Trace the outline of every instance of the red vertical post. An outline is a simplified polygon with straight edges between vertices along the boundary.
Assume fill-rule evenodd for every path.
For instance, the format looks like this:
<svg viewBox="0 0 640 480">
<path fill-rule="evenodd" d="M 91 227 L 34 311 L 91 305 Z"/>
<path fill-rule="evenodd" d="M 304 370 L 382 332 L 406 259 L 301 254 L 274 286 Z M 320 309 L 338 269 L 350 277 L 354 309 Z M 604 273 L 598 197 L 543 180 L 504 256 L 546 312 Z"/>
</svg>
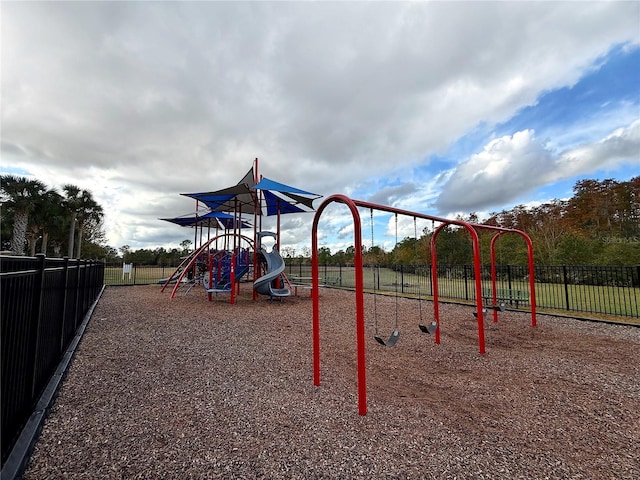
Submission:
<svg viewBox="0 0 640 480">
<path fill-rule="evenodd" d="M 485 353 L 484 322 L 483 306 L 482 291 L 481 264 L 480 260 L 481 256 L 478 235 L 475 229 L 468 224 L 465 225 L 472 238 L 474 257 L 474 262 L 476 297 L 477 312 L 478 334 L 479 350 L 481 355 Z"/>
<path fill-rule="evenodd" d="M 320 386 L 320 343 L 319 320 L 319 282 L 318 259 L 317 225 L 319 217 L 319 213 L 317 212 L 313 222 L 312 233 L 312 243 L 311 248 L 312 252 L 312 291 L 316 293 L 312 296 L 312 325 L 313 347 L 313 377 L 315 386 Z"/>
<path fill-rule="evenodd" d="M 529 279 L 530 295 L 531 310 L 532 320 L 532 327 L 536 327 L 537 323 L 536 318 L 536 308 L 535 275 L 535 271 L 533 251 L 533 245 L 530 237 L 523 232 L 520 234 L 524 237 L 527 244 L 528 252 Z"/>
<path fill-rule="evenodd" d="M 356 253 L 354 261 L 355 275 L 356 301 L 356 326 L 357 348 L 358 382 L 358 406 L 360 415 L 366 415 L 367 411 L 366 386 L 365 336 L 364 313 L 363 274 L 361 219 L 356 206 L 352 201 L 349 205 L 354 218 L 354 240 Z"/>
</svg>

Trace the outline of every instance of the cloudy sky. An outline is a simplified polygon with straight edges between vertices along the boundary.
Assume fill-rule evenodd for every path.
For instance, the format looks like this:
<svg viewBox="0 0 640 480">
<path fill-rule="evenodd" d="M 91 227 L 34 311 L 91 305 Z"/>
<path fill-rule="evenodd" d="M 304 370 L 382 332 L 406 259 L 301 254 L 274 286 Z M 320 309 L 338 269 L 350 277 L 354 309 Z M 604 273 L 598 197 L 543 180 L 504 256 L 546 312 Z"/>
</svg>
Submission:
<svg viewBox="0 0 640 480">
<path fill-rule="evenodd" d="M 217 190 L 237 183 L 259 157 L 259 173 L 271 179 L 326 196 L 339 192 L 359 199 L 438 216 L 477 213 L 481 219 L 496 211 L 571 196 L 575 181 L 586 178 L 627 180 L 640 174 L 640 2 L 239 2 L 1 2 L 2 173 L 31 176 L 54 188 L 70 183 L 89 189 L 106 211 L 105 228 L 110 246 L 140 248 L 171 247 L 193 237 L 192 231 L 157 219 L 194 212 L 195 203 L 179 193 Z M 350 218 L 342 205 L 330 206 L 321 219 L 321 244 L 335 250 L 352 244 Z M 310 244 L 312 213 L 283 216 L 283 245 L 298 249 Z M 376 244 L 393 245 L 395 232 L 393 219 L 376 215 Z M 399 236 L 413 235 L 413 220 L 401 218 Z"/>
</svg>

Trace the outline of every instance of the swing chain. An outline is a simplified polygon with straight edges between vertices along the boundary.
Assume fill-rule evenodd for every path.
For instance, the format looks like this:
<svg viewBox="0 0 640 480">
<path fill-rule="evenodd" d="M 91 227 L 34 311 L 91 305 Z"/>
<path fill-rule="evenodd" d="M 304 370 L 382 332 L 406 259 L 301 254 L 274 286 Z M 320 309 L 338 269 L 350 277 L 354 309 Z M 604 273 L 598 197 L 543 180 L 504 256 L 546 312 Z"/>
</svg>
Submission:
<svg viewBox="0 0 640 480">
<path fill-rule="evenodd" d="M 374 317 L 374 326 L 375 336 L 378 337 L 378 327 L 376 301 L 377 294 L 376 291 L 376 267 L 375 262 L 372 262 L 371 266 L 373 278 L 373 283 Z M 373 251 L 374 243 L 374 229 L 373 214 L 373 210 L 374 209 L 370 208 L 370 215 L 371 237 L 371 251 Z"/>
<path fill-rule="evenodd" d="M 394 327 L 395 331 L 398 331 L 398 262 L 396 257 L 395 264 L 396 262 L 395 269 L 395 323 Z M 398 239 L 398 215 L 396 211 L 395 216 L 395 246 L 394 251 L 395 249 L 397 253 Z"/>
<path fill-rule="evenodd" d="M 417 234 L 417 220 L 415 216 L 413 217 L 414 223 L 414 235 L 415 239 L 414 250 L 414 259 L 417 276 L 418 282 L 418 289 L 419 311 L 419 318 L 421 324 L 422 322 L 422 310 L 421 295 L 421 291 L 420 276 L 418 268 L 418 244 L 419 242 Z"/>
<path fill-rule="evenodd" d="M 376 299 L 377 295 L 375 292 L 375 270 L 374 273 L 374 324 L 375 332 L 374 339 L 383 346 L 389 347 L 393 347 L 399 338 L 398 321 L 397 287 L 397 280 L 396 283 L 396 309 L 395 328 L 390 338 L 385 341 L 378 333 L 378 325 L 376 307 Z M 370 209 L 371 222 L 372 246 L 373 247 L 374 238 L 373 215 L 373 208 Z M 397 212 L 396 214 L 396 245 L 397 243 Z M 397 269 L 396 271 L 396 281 L 397 279 Z"/>
</svg>

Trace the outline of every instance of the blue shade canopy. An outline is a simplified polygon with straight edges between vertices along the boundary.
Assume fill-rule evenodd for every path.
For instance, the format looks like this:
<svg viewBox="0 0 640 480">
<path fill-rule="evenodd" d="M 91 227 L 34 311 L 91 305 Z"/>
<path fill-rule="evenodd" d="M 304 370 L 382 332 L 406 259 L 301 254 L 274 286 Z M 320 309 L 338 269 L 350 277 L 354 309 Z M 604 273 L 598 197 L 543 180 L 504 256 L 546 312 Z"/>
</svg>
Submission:
<svg viewBox="0 0 640 480">
<path fill-rule="evenodd" d="M 257 211 L 259 213 L 257 194 L 250 188 L 255 184 L 254 175 L 254 171 L 252 167 L 237 185 L 223 189 L 209 192 L 189 193 L 181 194 L 195 199 L 203 203 L 213 210 L 221 212 L 231 212 L 248 213 L 252 214 Z"/>
<path fill-rule="evenodd" d="M 161 220 L 168 221 L 183 226 L 194 226 L 217 227 L 227 229 L 232 229 L 234 226 L 235 216 L 222 212 L 211 211 L 206 213 L 197 215 L 188 215 L 172 218 L 161 218 Z M 248 222 L 243 222 L 239 225 L 243 228 L 248 228 L 252 226 Z"/>
<path fill-rule="evenodd" d="M 181 195 L 193 198 L 204 204 L 214 211 L 221 212 L 232 212 L 239 214 L 275 215 L 279 214 L 309 212 L 314 210 L 312 202 L 322 196 L 265 178 L 255 184 L 254 171 L 252 167 L 237 185 L 223 189 L 209 192 L 186 193 Z"/>
<path fill-rule="evenodd" d="M 322 196 L 309 192 L 265 178 L 264 178 L 252 187 L 253 190 L 261 191 L 266 204 L 266 215 L 270 216 L 279 214 L 309 212 L 314 210 L 312 202 Z"/>
<path fill-rule="evenodd" d="M 274 191 L 282 193 L 291 193 L 300 195 L 304 195 L 313 197 L 313 199 L 319 198 L 322 196 L 320 195 L 309 192 L 290 186 L 274 181 L 265 177 L 263 177 L 260 181 L 252 187 L 253 189 L 268 190 Z"/>
</svg>

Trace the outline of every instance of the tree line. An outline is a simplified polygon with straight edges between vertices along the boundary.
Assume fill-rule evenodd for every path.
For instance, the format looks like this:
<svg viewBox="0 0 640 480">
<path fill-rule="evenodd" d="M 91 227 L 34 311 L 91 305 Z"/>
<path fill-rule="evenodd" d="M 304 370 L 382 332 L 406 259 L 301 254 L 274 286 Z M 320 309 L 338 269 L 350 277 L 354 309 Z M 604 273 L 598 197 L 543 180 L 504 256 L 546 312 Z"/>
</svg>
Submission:
<svg viewBox="0 0 640 480">
<path fill-rule="evenodd" d="M 151 249 L 143 249 L 133 250 L 127 245 L 120 247 L 121 256 L 123 261 L 127 263 L 133 263 L 137 265 L 177 266 L 181 263 L 185 256 L 189 255 L 193 251 L 192 246 L 192 241 L 185 239 L 180 244 L 181 248 L 176 248 L 166 249 L 162 247 Z"/>
<path fill-rule="evenodd" d="M 474 212 L 457 219 L 471 222 L 522 230 L 530 236 L 534 244 L 535 262 L 539 265 L 640 265 L 640 176 L 627 181 L 605 180 L 583 180 L 576 182 L 571 199 L 559 199 L 537 206 L 530 207 L 519 205 L 511 209 L 493 213 L 482 223 Z M 103 223 L 104 211 L 89 191 L 73 185 L 64 185 L 59 192 L 39 181 L 3 174 L 0 178 L 0 214 L 2 250 L 8 250 L 17 255 L 43 253 L 50 257 L 91 258 L 151 265 L 177 265 L 193 248 L 190 240 L 183 241 L 180 248 L 166 249 L 162 248 L 133 250 L 125 244 L 118 250 L 106 244 Z M 403 264 L 429 264 L 431 259 L 430 244 L 433 228 L 425 228 L 418 237 L 407 237 L 398 242 L 390 252 L 377 245 L 362 249 L 365 263 L 382 265 Z M 473 262 L 471 242 L 466 230 L 448 225 L 439 234 L 437 245 L 438 261 L 447 264 L 469 264 Z M 524 264 L 528 261 L 526 244 L 519 235 L 503 235 L 496 244 L 497 261 L 501 264 Z M 321 247 L 318 252 L 320 263 L 352 264 L 355 251 L 352 246 L 332 253 L 328 247 Z M 489 264 L 491 232 L 479 230 L 482 264 Z M 310 250 L 306 247 L 298 257 L 293 249 L 283 248 L 282 254 L 289 261 L 310 262 Z"/>
<path fill-rule="evenodd" d="M 575 183 L 572 198 L 564 200 L 559 199 L 537 206 L 529 207 L 519 205 L 509 210 L 491 213 L 488 219 L 480 223 L 475 213 L 457 219 L 469 222 L 522 230 L 530 236 L 534 245 L 534 255 L 536 265 L 640 265 L 640 177 L 634 177 L 628 181 L 604 180 L 582 180 Z M 431 264 L 430 240 L 434 230 L 426 227 L 418 238 L 407 237 L 397 243 L 391 251 L 386 251 L 376 244 L 367 249 L 363 246 L 363 261 L 368 264 L 388 265 Z M 454 226 L 447 226 L 438 234 L 437 245 L 438 262 L 446 264 L 470 264 L 474 261 L 470 238 L 465 229 Z M 496 243 L 497 264 L 527 264 L 527 247 L 520 235 L 503 235 Z M 319 248 L 319 260 L 321 264 L 349 264 L 353 262 L 355 250 L 353 246 L 333 253 L 326 247 Z M 478 230 L 482 264 L 490 264 L 490 241 L 494 233 L 486 230 Z M 297 261 L 306 261 L 301 256 Z M 289 261 L 295 260 L 290 254 Z"/>
<path fill-rule="evenodd" d="M 0 242 L 2 251 L 17 255 L 28 255 L 33 256 L 38 252 L 50 257 L 59 257 L 99 259 L 109 262 L 125 261 L 129 263 L 166 266 L 176 266 L 191 250 L 191 241 L 186 240 L 181 243 L 181 248 L 166 249 L 161 247 L 152 250 L 142 249 L 134 251 L 127 245 L 115 249 L 107 244 L 103 224 L 104 208 L 96 202 L 91 191 L 69 184 L 63 185 L 60 189 L 50 188 L 40 180 L 12 175 L 1 175 L 0 180 Z"/>
<path fill-rule="evenodd" d="M 15 255 L 33 255 L 40 253 L 55 257 L 67 256 L 71 258 L 104 258 L 113 253 L 111 248 L 106 245 L 102 222 L 104 215 L 103 209 L 95 200 L 91 192 L 71 184 L 64 185 L 60 190 L 49 187 L 39 180 L 11 175 L 1 175 L 0 180 L 0 199 L 2 206 L 0 213 L 1 227 L 1 235 L 0 239 L 3 251 L 9 251 Z"/>
</svg>

